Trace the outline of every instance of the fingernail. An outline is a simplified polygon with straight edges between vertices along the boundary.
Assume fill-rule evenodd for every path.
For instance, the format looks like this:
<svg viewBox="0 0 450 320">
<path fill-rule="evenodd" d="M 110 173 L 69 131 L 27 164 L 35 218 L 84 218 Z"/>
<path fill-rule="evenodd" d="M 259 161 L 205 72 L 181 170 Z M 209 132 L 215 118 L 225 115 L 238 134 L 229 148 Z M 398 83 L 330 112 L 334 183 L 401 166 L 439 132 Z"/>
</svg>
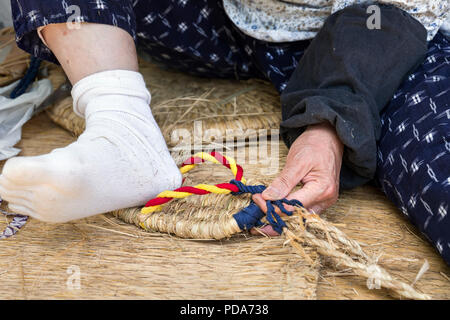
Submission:
<svg viewBox="0 0 450 320">
<path fill-rule="evenodd" d="M 274 199 L 279 197 L 280 195 L 280 193 L 276 188 L 272 187 L 268 187 L 263 193 L 264 196 Z"/>
</svg>

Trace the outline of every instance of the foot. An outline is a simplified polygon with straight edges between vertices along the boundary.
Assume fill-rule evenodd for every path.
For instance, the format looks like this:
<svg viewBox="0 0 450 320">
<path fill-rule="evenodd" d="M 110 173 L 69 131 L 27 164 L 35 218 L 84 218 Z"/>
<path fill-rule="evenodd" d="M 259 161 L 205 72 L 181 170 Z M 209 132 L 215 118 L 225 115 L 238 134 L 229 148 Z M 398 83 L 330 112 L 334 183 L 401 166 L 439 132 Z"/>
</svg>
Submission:
<svg viewBox="0 0 450 320">
<path fill-rule="evenodd" d="M 9 203 L 10 210 L 16 213 L 27 215 L 48 222 L 64 222 L 128 207 L 141 206 L 162 191 L 179 187 L 181 183 L 181 175 L 170 155 L 164 140 L 148 106 L 150 97 L 140 74 L 128 71 L 109 71 L 90 76 L 78 82 L 73 88 L 74 106 L 77 113 L 86 116 L 86 130 L 76 142 L 62 149 L 57 149 L 46 155 L 31 157 L 21 157 L 13 158 L 6 162 L 0 180 L 0 196 Z"/>
</svg>

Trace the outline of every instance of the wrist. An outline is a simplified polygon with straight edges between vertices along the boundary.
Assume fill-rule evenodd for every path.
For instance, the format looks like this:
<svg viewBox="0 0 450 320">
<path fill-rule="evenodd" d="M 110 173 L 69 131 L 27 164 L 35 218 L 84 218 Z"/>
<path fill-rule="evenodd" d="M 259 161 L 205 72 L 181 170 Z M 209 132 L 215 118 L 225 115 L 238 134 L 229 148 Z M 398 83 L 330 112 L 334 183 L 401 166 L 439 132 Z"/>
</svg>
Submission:
<svg viewBox="0 0 450 320">
<path fill-rule="evenodd" d="M 323 122 L 317 124 L 309 125 L 306 129 L 304 133 L 310 133 L 320 137 L 322 137 L 321 142 L 328 142 L 338 153 L 343 153 L 344 146 L 340 139 L 334 126 L 327 122 Z"/>
</svg>

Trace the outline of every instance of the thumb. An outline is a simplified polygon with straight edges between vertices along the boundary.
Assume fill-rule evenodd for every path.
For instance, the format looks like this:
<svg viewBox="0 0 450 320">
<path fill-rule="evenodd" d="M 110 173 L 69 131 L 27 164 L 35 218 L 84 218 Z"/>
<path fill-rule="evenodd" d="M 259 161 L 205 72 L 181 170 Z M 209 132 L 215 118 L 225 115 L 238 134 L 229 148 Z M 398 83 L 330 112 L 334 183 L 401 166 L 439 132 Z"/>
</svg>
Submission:
<svg viewBox="0 0 450 320">
<path fill-rule="evenodd" d="M 311 181 L 313 182 L 306 183 L 302 188 L 291 194 L 286 198 L 290 199 L 294 199 L 298 200 L 303 204 L 305 208 L 310 209 L 314 208 L 315 211 L 320 211 L 328 207 L 328 191 L 325 191 L 326 188 L 319 182 L 315 181 Z M 321 213 L 317 212 L 315 213 Z"/>
<path fill-rule="evenodd" d="M 262 194 L 263 200 L 278 200 L 283 198 L 287 196 L 290 192 L 297 184 L 303 177 L 298 175 L 298 168 L 292 167 L 287 165 L 282 171 L 278 177 L 273 180 L 273 181 L 268 187 Z"/>
</svg>

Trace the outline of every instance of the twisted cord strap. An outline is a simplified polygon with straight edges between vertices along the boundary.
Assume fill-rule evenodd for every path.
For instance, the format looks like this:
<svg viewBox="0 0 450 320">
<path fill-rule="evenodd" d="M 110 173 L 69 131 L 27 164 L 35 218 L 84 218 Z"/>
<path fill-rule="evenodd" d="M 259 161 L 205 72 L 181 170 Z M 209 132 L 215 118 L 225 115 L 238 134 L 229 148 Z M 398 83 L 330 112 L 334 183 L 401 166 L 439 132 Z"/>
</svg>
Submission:
<svg viewBox="0 0 450 320">
<path fill-rule="evenodd" d="M 213 185 L 203 184 L 199 184 L 193 187 L 191 186 L 180 187 L 172 191 L 163 191 L 155 198 L 149 201 L 141 211 L 142 214 L 148 214 L 162 210 L 163 205 L 174 199 L 180 199 L 188 197 L 192 195 L 204 195 L 212 193 L 219 194 L 227 194 L 238 195 L 247 193 L 252 194 L 262 193 L 267 188 L 263 185 L 251 186 L 245 185 L 246 181 L 243 177 L 243 170 L 241 166 L 237 165 L 233 158 L 224 156 L 218 152 L 213 151 L 210 154 L 202 152 L 196 154 L 184 162 L 180 168 L 181 173 L 183 174 L 193 169 L 196 165 L 207 161 L 218 164 L 222 164 L 231 170 L 235 178 L 228 183 L 224 183 Z M 274 201 L 266 201 L 267 209 L 266 218 L 276 232 L 281 233 L 286 224 L 275 211 L 275 205 L 286 215 L 290 216 L 294 213 L 288 210 L 283 206 L 286 204 L 299 207 L 303 207 L 300 201 L 283 199 Z M 262 225 L 261 220 L 265 215 L 259 207 L 252 201 L 249 206 L 237 213 L 233 216 L 241 230 L 249 230 L 254 227 Z"/>
<path fill-rule="evenodd" d="M 30 61 L 30 65 L 29 68 L 24 76 L 13 90 L 10 95 L 10 99 L 14 99 L 20 96 L 25 93 L 28 88 L 34 80 L 39 72 L 39 68 L 41 64 L 42 60 L 38 58 L 32 56 Z"/>
</svg>

